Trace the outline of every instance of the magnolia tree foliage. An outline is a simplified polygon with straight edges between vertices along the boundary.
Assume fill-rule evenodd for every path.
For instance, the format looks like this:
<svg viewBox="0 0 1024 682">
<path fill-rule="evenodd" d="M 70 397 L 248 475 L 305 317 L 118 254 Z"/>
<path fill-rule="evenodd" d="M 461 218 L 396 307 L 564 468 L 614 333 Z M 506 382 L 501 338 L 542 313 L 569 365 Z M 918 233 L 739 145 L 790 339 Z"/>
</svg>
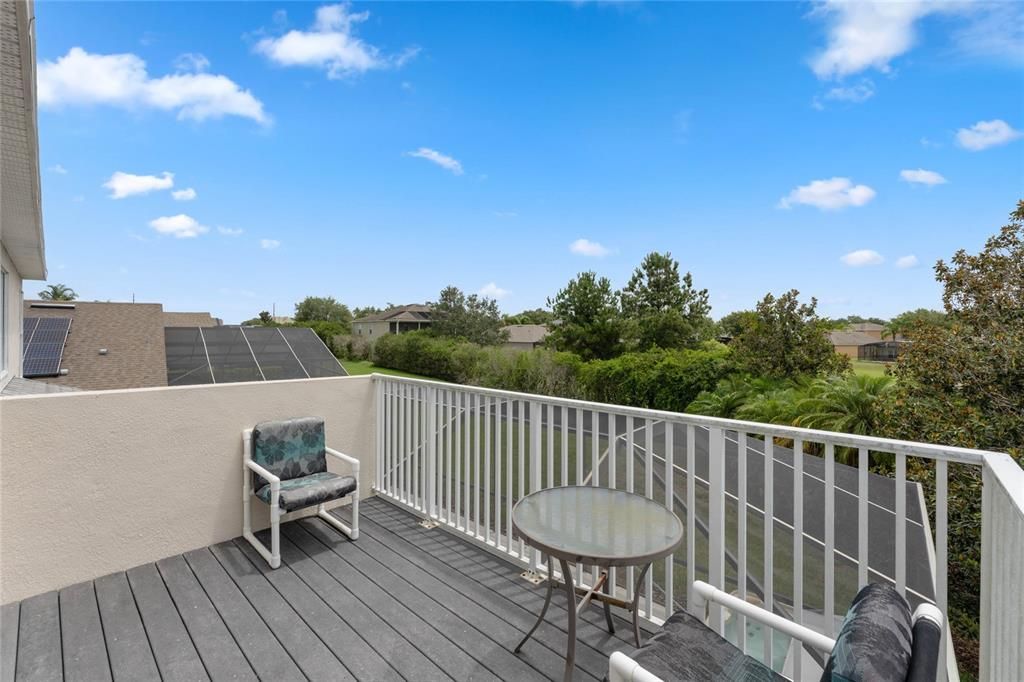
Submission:
<svg viewBox="0 0 1024 682">
<path fill-rule="evenodd" d="M 507 338 L 507 333 L 502 330 L 503 320 L 495 300 L 475 294 L 467 295 L 455 286 L 448 286 L 441 291 L 437 302 L 432 303 L 431 324 L 431 332 L 436 335 L 473 342 L 485 346 L 502 344 Z"/>
<path fill-rule="evenodd" d="M 755 376 L 774 378 L 793 378 L 801 376 L 818 376 L 841 373 L 848 370 L 849 362 L 846 357 L 835 353 L 827 334 L 827 323 L 816 314 L 817 300 L 812 298 L 810 304 L 800 304 L 798 290 L 792 290 L 776 298 L 770 293 L 757 304 L 755 315 L 743 327 L 741 332 L 730 344 L 737 367 Z"/>
<path fill-rule="evenodd" d="M 547 302 L 557 321 L 552 327 L 547 340 L 548 345 L 559 350 L 575 353 L 585 360 L 611 358 L 621 354 L 623 347 L 622 341 L 624 326 L 620 313 L 619 298 L 607 278 L 597 276 L 594 271 L 581 273 Z"/>
<path fill-rule="evenodd" d="M 678 262 L 668 253 L 651 252 L 645 257 L 621 293 L 621 309 L 629 324 L 629 333 L 637 349 L 694 347 L 711 336 L 712 326 L 709 317 L 708 290 L 694 288 L 691 272 L 680 277 Z"/>
<path fill-rule="evenodd" d="M 907 338 L 912 338 L 919 326 L 947 326 L 949 321 L 944 312 L 922 308 L 904 312 L 894 317 L 885 323 L 883 335 L 892 338 L 901 335 Z"/>
</svg>

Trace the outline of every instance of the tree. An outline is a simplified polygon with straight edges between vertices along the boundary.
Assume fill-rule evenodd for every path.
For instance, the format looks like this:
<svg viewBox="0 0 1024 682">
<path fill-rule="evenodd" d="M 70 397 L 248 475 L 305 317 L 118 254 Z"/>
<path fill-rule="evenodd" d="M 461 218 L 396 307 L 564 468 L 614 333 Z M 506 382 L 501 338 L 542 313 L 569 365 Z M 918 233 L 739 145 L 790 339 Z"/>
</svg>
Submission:
<svg viewBox="0 0 1024 682">
<path fill-rule="evenodd" d="M 246 320 L 241 323 L 244 326 L 280 326 L 274 321 L 270 312 L 264 310 L 259 313 L 257 317 Z"/>
<path fill-rule="evenodd" d="M 495 300 L 475 294 L 467 295 L 455 286 L 448 286 L 441 291 L 437 302 L 431 304 L 431 332 L 436 335 L 473 342 L 482 345 L 499 345 L 507 339 L 507 332 L 502 330 L 502 318 Z"/>
<path fill-rule="evenodd" d="M 352 310 L 352 314 L 355 320 L 364 317 L 381 313 L 383 310 L 375 306 L 367 306 L 363 307 L 357 307 Z"/>
<path fill-rule="evenodd" d="M 898 334 L 908 338 L 912 337 L 916 328 L 921 325 L 933 325 L 946 326 L 948 322 L 946 314 L 940 311 L 918 308 L 918 309 L 904 312 L 894 317 L 886 323 L 883 332 L 883 338 L 887 336 L 894 339 Z"/>
<path fill-rule="evenodd" d="M 630 322 L 631 334 L 638 349 L 694 347 L 710 336 L 708 293 L 706 289 L 698 290 L 693 286 L 692 275 L 688 272 L 680 279 L 678 262 L 668 253 L 651 252 L 646 256 L 621 293 L 621 310 Z"/>
<path fill-rule="evenodd" d="M 733 338 L 739 336 L 748 325 L 751 324 L 756 317 L 756 313 L 751 310 L 739 310 L 728 314 L 722 317 L 717 324 L 719 334 Z"/>
<path fill-rule="evenodd" d="M 844 318 L 839 318 L 833 321 L 842 328 L 853 324 L 872 323 L 882 325 L 886 324 L 886 320 L 878 317 L 864 317 L 857 315 L 850 315 Z"/>
<path fill-rule="evenodd" d="M 348 333 L 352 319 L 352 314 L 348 307 L 331 297 L 322 297 L 308 296 L 295 305 L 296 310 L 294 318 L 296 323 L 318 322 L 329 322 L 340 324 L 344 329 L 343 333 Z"/>
<path fill-rule="evenodd" d="M 548 345 L 556 349 L 575 353 L 586 360 L 612 358 L 621 353 L 623 324 L 620 314 L 618 295 L 613 291 L 609 280 L 603 276 L 599 278 L 594 271 L 579 274 L 552 298 L 547 299 L 556 320 L 546 341 Z"/>
<path fill-rule="evenodd" d="M 506 325 L 540 324 L 547 325 L 553 321 L 554 317 L 553 313 L 547 310 L 540 308 L 523 311 L 515 315 L 506 315 L 503 320 Z"/>
<path fill-rule="evenodd" d="M 881 431 L 882 413 L 881 409 L 894 384 L 891 376 L 869 376 L 857 374 L 817 379 L 808 387 L 804 395 L 797 400 L 795 406 L 797 415 L 793 425 L 814 429 L 862 435 L 876 435 Z M 857 452 L 850 448 L 841 448 L 837 454 L 844 463 L 857 466 Z"/>
<path fill-rule="evenodd" d="M 755 317 L 730 344 L 735 362 L 740 369 L 754 375 L 775 378 L 796 378 L 802 376 L 819 376 L 848 371 L 849 359 L 835 352 L 827 335 L 827 325 L 816 314 L 817 300 L 812 298 L 810 304 L 800 304 L 798 290 L 792 290 L 776 298 L 770 293 L 757 304 Z"/>
<path fill-rule="evenodd" d="M 72 289 L 62 284 L 50 284 L 38 294 L 41 300 L 58 301 L 75 301 L 78 297 L 77 293 Z"/>
</svg>

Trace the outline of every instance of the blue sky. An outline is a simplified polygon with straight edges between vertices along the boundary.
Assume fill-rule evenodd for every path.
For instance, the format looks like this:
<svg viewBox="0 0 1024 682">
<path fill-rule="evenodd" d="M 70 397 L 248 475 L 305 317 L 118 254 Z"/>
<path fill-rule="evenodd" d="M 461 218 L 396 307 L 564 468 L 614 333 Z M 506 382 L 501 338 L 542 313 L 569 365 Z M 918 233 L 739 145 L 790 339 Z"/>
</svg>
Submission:
<svg viewBox="0 0 1024 682">
<path fill-rule="evenodd" d="M 284 315 L 306 294 L 332 295 L 352 306 L 431 300 L 447 284 L 494 295 L 509 313 L 541 305 L 578 272 L 592 268 L 622 286 L 646 251 L 670 251 L 710 294 L 716 317 L 792 287 L 818 298 L 822 313 L 890 316 L 908 308 L 941 306 L 930 266 L 961 248 L 976 251 L 1024 195 L 1024 23 L 1019 5 L 915 2 L 849 5 L 797 3 L 547 4 L 61 3 L 36 3 L 39 70 L 39 121 L 49 281 L 67 283 L 85 299 L 159 301 L 169 310 L 207 310 L 234 323 L 274 306 Z"/>
</svg>

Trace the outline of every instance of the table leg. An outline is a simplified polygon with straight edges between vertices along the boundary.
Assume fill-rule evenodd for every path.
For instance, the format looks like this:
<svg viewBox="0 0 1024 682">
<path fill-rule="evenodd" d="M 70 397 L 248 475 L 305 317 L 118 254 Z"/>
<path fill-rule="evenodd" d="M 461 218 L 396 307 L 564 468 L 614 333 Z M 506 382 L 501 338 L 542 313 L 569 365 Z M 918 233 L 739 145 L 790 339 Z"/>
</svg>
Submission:
<svg viewBox="0 0 1024 682">
<path fill-rule="evenodd" d="M 536 622 L 533 626 L 515 648 L 513 652 L 519 653 L 524 644 L 529 640 L 532 635 L 542 622 L 550 604 L 555 582 L 552 563 L 549 555 L 545 555 L 545 561 L 548 567 L 547 589 L 544 603 Z"/>
<path fill-rule="evenodd" d="M 568 560 L 560 559 L 563 575 L 563 582 L 567 593 L 568 629 L 568 638 L 566 654 L 566 663 L 564 677 L 564 682 L 571 682 L 575 665 L 575 656 L 577 616 L 577 605 L 574 579 Z"/>
<path fill-rule="evenodd" d="M 613 634 L 615 633 L 615 629 L 609 602 L 604 600 L 603 605 L 608 631 L 609 633 Z M 606 594 L 611 595 L 613 592 L 613 588 L 607 579 L 602 587 L 602 591 Z"/>
<path fill-rule="evenodd" d="M 634 596 L 632 604 L 632 618 L 634 635 L 637 647 L 641 647 L 639 624 L 639 610 L 638 608 L 642 585 L 646 574 L 650 568 L 651 564 L 647 563 L 640 573 L 636 582 L 634 590 Z"/>
</svg>

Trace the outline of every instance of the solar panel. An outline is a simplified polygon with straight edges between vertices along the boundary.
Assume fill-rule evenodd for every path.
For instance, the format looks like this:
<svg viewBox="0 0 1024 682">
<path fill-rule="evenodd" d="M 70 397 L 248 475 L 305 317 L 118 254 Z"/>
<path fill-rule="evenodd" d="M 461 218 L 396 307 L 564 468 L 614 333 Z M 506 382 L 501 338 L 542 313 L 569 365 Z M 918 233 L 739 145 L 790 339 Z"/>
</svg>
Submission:
<svg viewBox="0 0 1024 682">
<path fill-rule="evenodd" d="M 190 327 L 176 328 L 168 326 L 165 330 L 165 348 L 168 379 L 168 385 L 211 384 L 213 380 L 202 337 L 198 328 Z"/>
<path fill-rule="evenodd" d="M 59 374 L 63 351 L 72 320 L 66 317 L 46 317 L 42 318 L 28 318 L 36 320 L 35 327 L 27 344 L 24 348 L 23 365 L 23 376 L 32 377 L 55 376 Z"/>
<path fill-rule="evenodd" d="M 258 327 L 248 327 L 241 329 L 250 345 L 265 379 L 269 381 L 273 380 L 307 378 L 307 374 L 278 328 Z"/>
<path fill-rule="evenodd" d="M 347 374 L 339 362 L 316 334 L 310 328 L 294 327 L 280 328 L 280 330 L 310 377 L 344 376 Z"/>
<path fill-rule="evenodd" d="M 23 334 L 23 357 L 27 350 L 39 319 L 41 319 L 36 317 L 24 317 Z"/>
<path fill-rule="evenodd" d="M 214 378 L 217 383 L 260 381 L 264 379 L 240 327 L 211 327 L 201 329 L 205 342 Z"/>
</svg>

